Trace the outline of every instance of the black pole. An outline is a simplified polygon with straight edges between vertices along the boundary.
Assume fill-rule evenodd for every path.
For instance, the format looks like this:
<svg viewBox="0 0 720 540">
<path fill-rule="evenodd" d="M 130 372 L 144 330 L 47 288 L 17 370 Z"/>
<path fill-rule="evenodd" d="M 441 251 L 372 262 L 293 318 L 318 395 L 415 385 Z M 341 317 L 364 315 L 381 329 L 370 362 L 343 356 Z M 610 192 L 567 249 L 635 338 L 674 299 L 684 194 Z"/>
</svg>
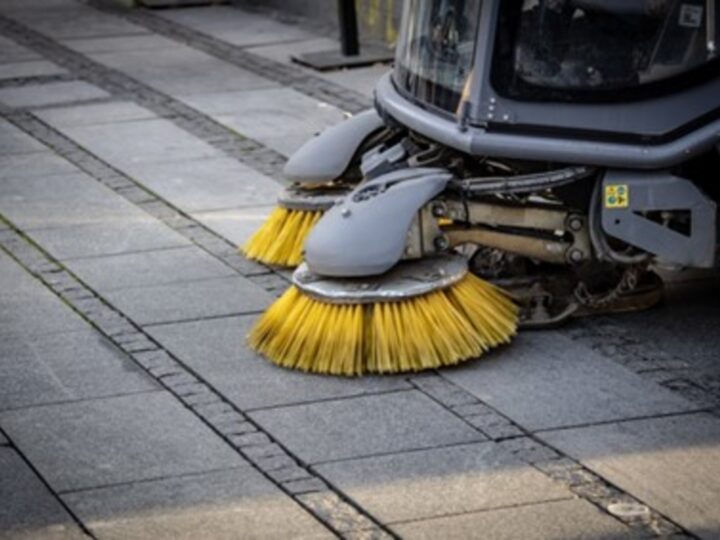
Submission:
<svg viewBox="0 0 720 540">
<path fill-rule="evenodd" d="M 358 28 L 355 4 L 354 0 L 338 0 L 339 12 L 339 16 L 341 51 L 344 56 L 358 56 L 360 51 L 358 36 Z"/>
</svg>

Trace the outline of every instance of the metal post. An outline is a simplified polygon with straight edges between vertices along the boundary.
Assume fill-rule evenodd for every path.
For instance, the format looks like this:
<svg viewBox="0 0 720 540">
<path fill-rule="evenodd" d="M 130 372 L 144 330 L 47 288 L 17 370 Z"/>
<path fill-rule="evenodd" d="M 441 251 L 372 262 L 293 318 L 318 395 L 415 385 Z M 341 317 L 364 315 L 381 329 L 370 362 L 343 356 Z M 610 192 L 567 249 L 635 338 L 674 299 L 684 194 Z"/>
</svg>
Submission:
<svg viewBox="0 0 720 540">
<path fill-rule="evenodd" d="M 360 51 L 358 35 L 358 25 L 355 4 L 354 0 L 338 0 L 339 24 L 340 29 L 341 51 L 344 56 L 358 56 Z"/>
</svg>

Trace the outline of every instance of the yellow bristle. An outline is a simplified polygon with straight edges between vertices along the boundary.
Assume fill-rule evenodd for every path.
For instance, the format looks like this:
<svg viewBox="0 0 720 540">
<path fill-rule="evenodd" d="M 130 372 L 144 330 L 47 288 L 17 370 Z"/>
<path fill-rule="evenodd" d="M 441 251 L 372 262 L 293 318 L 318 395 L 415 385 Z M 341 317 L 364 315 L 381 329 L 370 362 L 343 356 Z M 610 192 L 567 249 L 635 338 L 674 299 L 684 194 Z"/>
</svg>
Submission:
<svg viewBox="0 0 720 540">
<path fill-rule="evenodd" d="M 312 372 L 339 375 L 360 375 L 366 373 L 389 373 L 415 371 L 451 365 L 480 356 L 489 349 L 510 341 L 517 329 L 518 309 L 503 291 L 469 273 L 458 283 L 448 288 L 406 300 L 371 304 L 331 304 L 312 298 L 293 286 L 259 319 L 248 338 L 250 346 L 279 366 Z"/>
<path fill-rule="evenodd" d="M 311 211 L 293 210 L 282 207 L 277 207 L 263 224 L 246 243 L 243 247 L 243 251 L 248 258 L 270 265 L 290 267 L 299 265 L 302 261 L 302 254 L 305 241 L 309 233 L 322 215 L 323 211 Z"/>
</svg>

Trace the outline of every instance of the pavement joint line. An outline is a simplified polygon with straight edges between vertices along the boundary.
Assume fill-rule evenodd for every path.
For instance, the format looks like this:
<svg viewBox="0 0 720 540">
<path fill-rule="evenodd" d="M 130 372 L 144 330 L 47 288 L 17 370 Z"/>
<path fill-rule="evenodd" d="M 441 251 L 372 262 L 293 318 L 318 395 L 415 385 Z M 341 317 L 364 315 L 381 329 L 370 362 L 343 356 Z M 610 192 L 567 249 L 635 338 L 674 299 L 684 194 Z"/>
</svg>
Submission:
<svg viewBox="0 0 720 540">
<path fill-rule="evenodd" d="M 88 537 L 97 540 L 97 536 L 91 532 L 89 528 L 85 525 L 65 501 L 59 495 L 52 487 L 46 479 L 22 451 L 14 443 L 9 435 L 0 426 L 0 436 L 3 436 L 7 441 L 6 445 L 0 445 L 0 447 L 12 449 L 20 458 L 60 506 L 65 511 L 76 526 Z"/>
<path fill-rule="evenodd" d="M 574 494 L 625 525 L 633 531 L 651 537 L 664 537 L 674 534 L 682 534 L 695 538 L 691 533 L 665 515 L 622 489 L 521 426 L 472 394 L 443 377 L 437 371 L 428 375 L 410 378 L 410 382 L 419 390 L 449 411 L 468 422 L 492 441 L 509 451 L 519 459 L 570 490 Z M 619 502 L 629 502 L 646 506 L 649 510 L 647 515 L 638 518 L 617 516 L 608 510 L 609 505 Z M 488 410 L 485 414 L 464 415 L 460 407 L 475 403 Z M 513 435 L 506 437 L 504 427 L 508 424 L 512 426 Z M 474 418 L 481 419 L 476 426 L 473 422 Z M 494 429 L 495 425 L 499 426 L 499 430 Z"/>
<path fill-rule="evenodd" d="M 187 409 L 230 446 L 267 479 L 296 502 L 330 531 L 340 537 L 347 532 L 370 530 L 379 538 L 398 538 L 392 532 L 341 491 L 333 488 L 243 411 L 228 400 L 216 389 L 196 372 L 187 366 L 98 293 L 69 271 L 7 219 L 0 214 L 0 248 L 32 275 L 40 281 L 91 325 L 123 351 L 164 389 L 168 391 Z M 317 479 L 316 486 L 322 486 L 321 490 L 295 493 L 284 484 L 298 479 L 295 473 L 284 479 L 276 469 L 263 468 L 263 461 L 269 457 L 285 457 L 291 462 L 293 471 L 303 470 L 302 478 Z M 67 285 L 86 289 L 102 307 L 101 312 L 87 310 L 62 296 L 60 288 Z M 117 339 L 118 333 L 112 331 L 119 326 L 124 328 L 120 335 L 128 333 L 127 328 L 157 345 L 157 349 L 151 351 L 133 352 Z M 215 395 L 222 410 L 214 411 L 202 403 L 195 403 L 187 397 L 201 393 Z M 157 364 L 175 368 L 177 375 L 184 375 L 180 381 L 154 375 Z M 252 440 L 237 439 L 232 420 L 248 427 L 247 433 L 258 433 Z M 59 281 L 47 280 L 54 274 L 63 274 L 63 279 Z M 189 385 L 196 391 L 188 393 L 184 391 Z"/>
<path fill-rule="evenodd" d="M 61 73 L 60 74 L 44 75 L 33 75 L 16 77 L 0 80 L 0 89 L 11 88 L 16 88 L 28 86 L 50 84 L 60 82 L 67 82 L 76 81 L 77 79 L 72 73 Z"/>
<path fill-rule="evenodd" d="M 638 421 L 678 417 L 689 416 L 701 413 L 712 413 L 712 409 L 706 408 L 698 408 L 674 412 L 645 415 L 624 418 L 612 420 L 604 420 L 595 422 L 579 424 L 574 424 L 560 427 L 542 428 L 534 431 L 533 434 L 541 434 L 552 433 L 560 431 L 576 429 L 581 429 L 600 426 L 626 423 Z"/>
<path fill-rule="evenodd" d="M 28 405 L 11 407 L 0 409 L 0 415 L 8 412 L 38 409 L 49 407 L 60 406 L 92 401 L 103 401 L 123 397 L 165 392 L 163 388 L 156 388 L 152 389 L 133 391 L 115 394 L 91 397 L 61 400 L 39 403 Z"/>
<path fill-rule="evenodd" d="M 300 401 L 289 403 L 244 409 L 247 413 L 251 413 L 289 408 L 299 406 L 326 403 L 341 402 L 361 398 L 368 396 L 379 396 L 414 392 L 416 388 L 400 388 L 385 390 L 375 390 L 370 393 L 362 393 L 358 394 L 314 399 L 309 401 Z"/>
<path fill-rule="evenodd" d="M 61 496 L 65 495 L 97 491 L 101 491 L 105 489 L 113 489 L 118 487 L 139 485 L 167 480 L 191 478 L 221 472 L 248 469 L 251 465 L 241 465 L 200 471 L 186 472 L 173 475 L 160 476 L 120 482 L 110 483 L 100 485 L 61 490 L 56 493 Z"/>
<path fill-rule="evenodd" d="M 145 10 L 125 8 L 116 4 L 111 5 L 101 0 L 90 0 L 88 4 L 98 10 L 120 17 L 170 39 L 206 53 L 221 60 L 293 89 L 311 98 L 331 104 L 342 110 L 355 114 L 372 107 L 372 100 L 360 93 L 311 73 L 300 67 L 275 61 L 251 52 L 245 47 L 232 44 L 181 24 L 155 15 Z"/>
</svg>

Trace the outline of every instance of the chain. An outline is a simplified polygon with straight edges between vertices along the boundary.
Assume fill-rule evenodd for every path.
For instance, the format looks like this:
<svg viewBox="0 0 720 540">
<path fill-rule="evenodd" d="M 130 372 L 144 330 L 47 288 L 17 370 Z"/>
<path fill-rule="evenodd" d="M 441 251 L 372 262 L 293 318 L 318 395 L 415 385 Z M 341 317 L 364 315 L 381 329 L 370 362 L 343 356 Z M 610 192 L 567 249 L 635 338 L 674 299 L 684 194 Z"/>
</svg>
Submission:
<svg viewBox="0 0 720 540">
<path fill-rule="evenodd" d="M 646 264 L 629 265 L 625 268 L 622 276 L 615 287 L 608 292 L 597 294 L 592 293 L 585 282 L 579 282 L 574 292 L 574 296 L 581 305 L 593 309 L 603 308 L 615 301 L 622 295 L 633 291 L 637 286 L 640 278 L 646 270 Z"/>
</svg>

